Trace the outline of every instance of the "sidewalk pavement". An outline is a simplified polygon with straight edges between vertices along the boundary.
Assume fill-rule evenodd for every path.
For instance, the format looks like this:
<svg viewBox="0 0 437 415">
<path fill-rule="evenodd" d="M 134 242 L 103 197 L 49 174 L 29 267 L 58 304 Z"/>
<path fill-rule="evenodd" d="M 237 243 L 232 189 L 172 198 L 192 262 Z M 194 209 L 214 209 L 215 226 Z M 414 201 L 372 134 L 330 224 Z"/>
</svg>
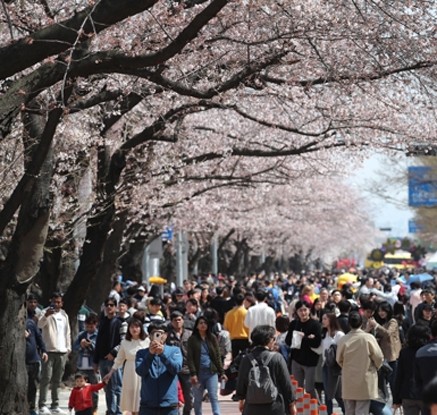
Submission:
<svg viewBox="0 0 437 415">
<path fill-rule="evenodd" d="M 238 402 L 234 402 L 231 398 L 232 394 L 227 396 L 219 396 L 221 411 L 221 415 L 237 415 L 240 413 L 238 409 Z M 68 414 L 68 401 L 71 389 L 71 388 L 65 387 L 61 388 L 59 393 L 60 401 L 60 408 Z M 103 390 L 99 390 L 99 406 L 97 414 L 100 415 L 105 415 L 106 411 L 105 395 Z M 211 407 L 209 402 L 203 402 L 202 409 L 203 415 L 212 415 Z M 49 390 L 47 403 L 50 404 L 50 392 Z M 194 414 L 194 410 L 192 410 L 192 414 Z"/>
</svg>

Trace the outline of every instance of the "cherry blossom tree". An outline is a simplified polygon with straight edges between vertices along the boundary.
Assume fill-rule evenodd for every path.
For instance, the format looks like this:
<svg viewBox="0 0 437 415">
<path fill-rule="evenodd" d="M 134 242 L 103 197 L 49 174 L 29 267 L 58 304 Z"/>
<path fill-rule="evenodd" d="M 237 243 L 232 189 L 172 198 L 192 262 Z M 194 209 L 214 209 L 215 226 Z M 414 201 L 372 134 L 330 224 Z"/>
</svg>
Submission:
<svg viewBox="0 0 437 415">
<path fill-rule="evenodd" d="M 0 135 L 4 143 L 1 162 L 4 181 L 0 227 L 5 238 L 6 252 L 0 274 L 0 297 L 6 305 L 0 314 L 0 348 L 6 352 L 3 360 L 11 363 L 0 368 L 0 383 L 7 386 L 0 393 L 0 414 L 25 413 L 22 317 L 19 312 L 26 288 L 36 274 L 48 232 L 68 239 L 80 219 L 87 225 L 77 240 L 84 243 L 74 247 L 81 261 L 65 297 L 72 315 L 90 286 L 98 274 L 107 241 L 118 219 L 131 229 L 143 221 L 145 235 L 154 233 L 161 220 L 188 201 L 231 186 L 240 191 L 265 185 L 276 186 L 301 182 L 300 188 L 310 184 L 332 210 L 315 178 L 338 173 L 364 147 L 374 146 L 402 152 L 407 144 L 432 142 L 435 131 L 435 10 L 429 1 L 372 3 L 366 1 L 196 0 L 157 0 L 25 1 L 4 0 L 0 33 Z M 327 215 L 321 204 L 311 212 L 294 205 L 289 234 L 281 233 L 285 249 L 300 235 L 332 231 L 321 219 Z M 285 208 L 267 213 L 279 221 L 266 221 L 266 214 L 258 213 L 267 226 L 257 231 L 248 227 L 247 232 L 272 240 L 287 212 Z M 70 174 L 76 170 L 81 178 L 90 173 L 90 200 L 78 202 Z M 26 119 L 32 115 L 45 122 L 26 138 Z M 291 187 L 289 203 L 305 200 L 305 194 L 294 195 L 297 186 Z M 338 246 L 340 238 L 319 235 L 326 245 Z M 47 180 L 53 168 L 52 193 L 57 199 L 51 203 Z M 85 159 L 91 170 L 77 167 Z M 314 238 L 307 238 L 307 246 L 315 247 Z"/>
</svg>

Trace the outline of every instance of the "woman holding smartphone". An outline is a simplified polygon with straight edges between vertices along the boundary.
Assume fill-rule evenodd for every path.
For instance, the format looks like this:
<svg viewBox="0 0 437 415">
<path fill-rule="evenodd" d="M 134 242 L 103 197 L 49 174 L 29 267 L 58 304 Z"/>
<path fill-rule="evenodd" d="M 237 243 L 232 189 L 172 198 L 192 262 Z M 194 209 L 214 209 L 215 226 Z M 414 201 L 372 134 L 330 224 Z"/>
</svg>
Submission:
<svg viewBox="0 0 437 415">
<path fill-rule="evenodd" d="M 132 318 L 129 322 L 125 339 L 121 342 L 119 350 L 113 366 L 109 373 L 104 377 L 103 381 L 108 382 L 114 372 L 124 366 L 123 373 L 120 405 L 121 412 L 128 411 L 135 415 L 139 415 L 141 379 L 135 372 L 135 359 L 137 351 L 149 347 L 149 341 L 144 330 L 142 322 L 138 319 Z"/>
<path fill-rule="evenodd" d="M 218 342 L 216 338 L 211 331 L 211 324 L 205 317 L 201 316 L 195 322 L 192 336 L 188 339 L 187 350 L 187 359 L 191 377 L 190 380 L 193 386 L 194 406 L 195 415 L 202 415 L 202 405 L 203 393 L 206 388 L 208 392 L 213 415 L 220 415 L 220 408 L 218 400 L 218 385 L 219 379 L 226 380 L 222 364 Z"/>
</svg>

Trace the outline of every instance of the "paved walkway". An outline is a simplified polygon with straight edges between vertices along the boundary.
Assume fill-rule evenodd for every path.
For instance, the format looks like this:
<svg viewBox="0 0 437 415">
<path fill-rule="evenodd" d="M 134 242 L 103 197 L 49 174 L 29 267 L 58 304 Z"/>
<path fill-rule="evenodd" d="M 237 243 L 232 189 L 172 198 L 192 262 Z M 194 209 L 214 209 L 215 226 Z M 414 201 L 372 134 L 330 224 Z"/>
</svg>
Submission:
<svg viewBox="0 0 437 415">
<path fill-rule="evenodd" d="M 231 400 L 231 395 L 227 396 L 219 396 L 221 411 L 221 415 L 236 415 L 240 414 L 238 407 L 238 403 Z M 60 391 L 60 408 L 64 410 L 68 414 L 68 401 L 70 393 L 71 388 L 64 387 Z M 99 406 L 98 415 L 105 415 L 106 411 L 105 396 L 102 390 L 99 393 Z M 203 415 L 212 415 L 211 407 L 209 402 L 203 402 Z M 48 396 L 48 404 L 50 404 L 50 390 Z M 194 414 L 194 409 L 191 413 Z"/>
</svg>

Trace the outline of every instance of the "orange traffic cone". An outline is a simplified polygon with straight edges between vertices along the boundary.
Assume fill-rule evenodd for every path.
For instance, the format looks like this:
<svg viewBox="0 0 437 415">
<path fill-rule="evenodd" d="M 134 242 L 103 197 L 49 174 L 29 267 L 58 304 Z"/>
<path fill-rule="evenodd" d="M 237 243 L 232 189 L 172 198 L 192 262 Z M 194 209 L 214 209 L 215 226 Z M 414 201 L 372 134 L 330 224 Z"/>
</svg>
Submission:
<svg viewBox="0 0 437 415">
<path fill-rule="evenodd" d="M 303 397 L 304 405 L 304 415 L 310 415 L 310 405 L 311 395 L 308 393 L 304 393 L 304 399 Z"/>
<path fill-rule="evenodd" d="M 317 399 L 311 399 L 310 402 L 310 415 L 318 415 L 319 411 L 318 410 L 318 403 Z"/>
<path fill-rule="evenodd" d="M 328 415 L 327 410 L 327 406 L 325 405 L 320 405 L 319 408 L 319 415 Z"/>
</svg>

